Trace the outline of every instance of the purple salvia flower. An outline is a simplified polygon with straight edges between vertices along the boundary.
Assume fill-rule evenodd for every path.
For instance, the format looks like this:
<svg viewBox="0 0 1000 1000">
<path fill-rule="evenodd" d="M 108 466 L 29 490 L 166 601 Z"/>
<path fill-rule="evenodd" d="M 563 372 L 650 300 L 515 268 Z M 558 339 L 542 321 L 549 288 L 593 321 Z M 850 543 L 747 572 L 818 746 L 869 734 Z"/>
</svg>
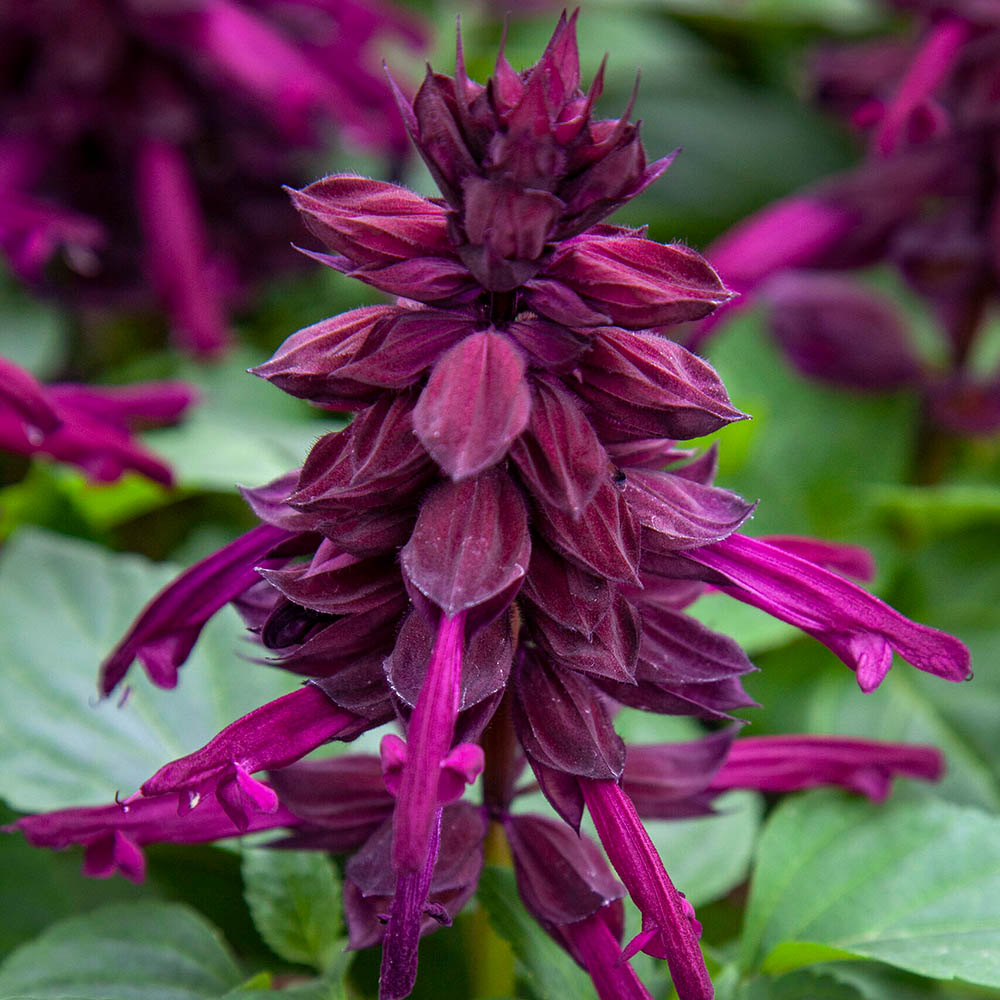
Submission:
<svg viewBox="0 0 1000 1000">
<path fill-rule="evenodd" d="M 391 860 L 392 828 L 388 822 L 377 829 L 348 861 L 345 872 L 344 897 L 350 949 L 367 948 L 384 940 L 380 996 L 387 997 L 407 996 L 416 976 L 418 938 L 442 926 L 447 926 L 472 895 L 483 866 L 483 841 L 487 831 L 484 812 L 466 803 L 455 803 L 438 810 L 432 831 L 428 861 L 418 872 L 396 877 Z"/>
<path fill-rule="evenodd" d="M 152 284 L 173 321 L 178 344 L 191 354 L 209 356 L 225 349 L 230 339 L 222 302 L 215 292 L 208 257 L 208 235 L 199 209 L 193 180 L 181 151 L 168 143 L 146 140 L 137 149 L 136 198 L 148 251 Z"/>
<path fill-rule="evenodd" d="M 351 739 L 370 728 L 369 721 L 341 709 L 326 697 L 318 687 L 308 684 L 298 690 L 266 704 L 230 724 L 201 749 L 165 766 L 142 785 L 141 794 L 146 797 L 177 793 L 183 809 L 191 808 L 209 785 L 227 814 L 243 830 L 254 812 L 273 812 L 278 806 L 278 795 L 267 785 L 251 777 L 254 772 L 286 766 L 334 738 Z"/>
<path fill-rule="evenodd" d="M 68 383 L 43 385 L 13 363 L 0 358 L 0 449 L 24 455 L 42 454 L 79 466 L 92 480 L 110 483 L 130 470 L 169 487 L 173 481 L 173 472 L 162 460 L 141 445 L 134 436 L 136 429 L 174 424 L 198 398 L 194 388 L 179 382 L 141 383 L 119 387 L 95 387 Z"/>
<path fill-rule="evenodd" d="M 196 811 L 178 812 L 176 795 L 144 797 L 97 807 L 68 809 L 23 818 L 3 830 L 21 832 L 32 845 L 59 850 L 77 844 L 84 846 L 84 873 L 90 877 L 109 878 L 117 872 L 134 882 L 142 882 L 145 877 L 145 860 L 140 848 L 149 843 L 199 843 L 276 828 L 294 826 L 298 818 L 286 808 L 279 806 L 267 813 L 253 813 L 243 827 L 238 827 L 222 803 L 212 799 L 201 804 Z"/>
<path fill-rule="evenodd" d="M 868 550 L 862 547 L 801 536 L 785 535 L 768 535 L 760 540 L 827 569 L 867 582 L 875 579 L 876 569 L 874 558 Z"/>
<path fill-rule="evenodd" d="M 393 856 L 394 867 L 401 875 L 421 870 L 427 860 L 432 827 L 441 805 L 461 795 L 464 784 L 459 780 L 457 790 L 449 777 L 458 765 L 465 773 L 467 781 L 472 781 L 482 766 L 482 751 L 474 747 L 464 756 L 479 757 L 459 764 L 450 753 L 458 713 L 466 613 L 460 612 L 453 617 L 442 617 L 424 683 L 407 729 L 408 739 L 404 760 L 399 739 L 388 735 L 383 742 L 383 768 L 387 775 L 387 786 L 397 799 L 394 827 Z M 393 773 L 401 769 L 398 779 Z"/>
<path fill-rule="evenodd" d="M 623 957 L 616 937 L 600 915 L 593 915 L 583 920 L 567 926 L 564 933 L 572 950 L 581 955 L 584 966 L 591 977 L 600 1000 L 652 1000 L 651 996 L 639 979 L 632 967 Z"/>
<path fill-rule="evenodd" d="M 922 114 L 932 120 L 936 116 L 927 106 L 934 93 L 951 70 L 961 50 L 971 36 L 972 26 L 960 17 L 951 16 L 939 19 L 932 27 L 927 38 L 900 82 L 896 92 L 886 106 L 873 141 L 874 148 L 879 155 L 887 156 L 893 153 L 912 120 Z"/>
<path fill-rule="evenodd" d="M 929 781 L 938 781 L 944 773 L 944 761 L 941 753 L 934 747 L 879 742 L 842 737 L 811 735 L 753 737 L 737 740 L 730 747 L 724 763 L 711 781 L 709 788 L 712 793 L 732 788 L 750 788 L 768 792 L 790 792 L 823 785 L 839 785 L 877 802 L 885 800 L 891 791 L 893 778 L 899 775 Z"/>
<path fill-rule="evenodd" d="M 441 837 L 442 810 L 439 806 L 432 814 L 421 865 L 414 871 L 399 866 L 398 831 L 394 844 L 394 865 L 399 873 L 390 907 L 383 945 L 379 985 L 379 1000 L 399 1000 L 409 995 L 416 981 L 417 969 L 417 949 L 421 923 L 428 899 L 433 871 L 437 861 Z M 394 829 L 399 830 L 398 823 Z"/>
<path fill-rule="evenodd" d="M 643 931 L 625 950 L 625 957 L 641 950 L 667 960 L 679 1000 L 710 1000 L 715 995 L 701 954 L 693 911 L 673 885 L 630 799 L 615 782 L 580 779 L 580 787 L 598 834 L 611 862 L 643 916 Z"/>
<path fill-rule="evenodd" d="M 726 789 L 741 788 L 774 793 L 792 792 L 819 786 L 839 786 L 880 802 L 887 797 L 897 776 L 937 782 L 944 773 L 943 755 L 933 747 L 808 734 L 738 738 L 735 726 L 691 742 L 629 746 L 621 785 L 642 818 L 673 819 L 712 813 L 713 800 Z"/>
<path fill-rule="evenodd" d="M 148 604 L 126 636 L 102 665 L 100 687 L 102 694 L 107 695 L 120 683 L 133 661 L 138 657 L 154 683 L 162 687 L 174 687 L 177 682 L 177 669 L 186 659 L 206 623 L 219 610 L 258 582 L 259 578 L 255 568 L 274 550 L 295 538 L 293 533 L 268 525 L 261 525 L 190 568 Z"/>
<path fill-rule="evenodd" d="M 860 688 L 867 693 L 878 687 L 891 666 L 894 650 L 915 667 L 956 683 L 969 676 L 969 653 L 962 643 L 950 635 L 913 622 L 851 582 L 796 555 L 762 541 L 735 534 L 721 542 L 688 551 L 687 557 L 717 572 L 723 580 L 717 585 L 731 596 L 755 606 L 807 632 L 823 642 L 856 673 Z"/>
</svg>

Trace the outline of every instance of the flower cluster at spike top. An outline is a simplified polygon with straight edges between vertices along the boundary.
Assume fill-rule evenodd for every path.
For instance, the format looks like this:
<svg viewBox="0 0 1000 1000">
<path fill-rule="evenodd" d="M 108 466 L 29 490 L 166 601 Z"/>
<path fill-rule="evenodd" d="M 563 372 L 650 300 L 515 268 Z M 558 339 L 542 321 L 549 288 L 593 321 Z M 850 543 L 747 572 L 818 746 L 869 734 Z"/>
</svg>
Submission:
<svg viewBox="0 0 1000 1000">
<path fill-rule="evenodd" d="M 426 34 L 414 17 L 378 0 L 21 0 L 0 7 L 0 114 L 5 124 L 0 146 L 0 248 L 15 274 L 31 285 L 74 304 L 145 305 L 150 284 L 170 318 L 178 345 L 193 354 L 217 354 L 229 341 L 227 309 L 248 284 L 288 267 L 288 244 L 296 235 L 295 218 L 280 193 L 281 183 L 309 176 L 308 153 L 322 147 L 332 126 L 350 142 L 399 164 L 408 144 L 372 46 L 394 36 L 415 48 L 423 45 Z M 44 267 L 60 249 L 62 266 Z"/>
<path fill-rule="evenodd" d="M 928 423 L 956 434 L 991 434 L 1000 429 L 1000 368 L 984 369 L 975 358 L 1000 286 L 1000 197 L 996 103 L 1000 88 L 1000 6 L 971 0 L 891 0 L 890 5 L 915 15 L 913 38 L 878 39 L 823 51 L 812 62 L 817 101 L 870 136 L 868 158 L 856 168 L 770 206 L 739 224 L 709 249 L 708 256 L 741 293 L 756 290 L 769 306 L 772 331 L 794 365 L 807 375 L 857 390 L 890 391 L 905 387 L 918 390 L 925 400 Z M 888 263 L 923 301 L 938 324 L 941 359 L 922 358 L 904 313 L 887 297 L 843 273 Z M 715 318 L 701 327 L 689 346 L 700 344 L 715 325 Z"/>
<path fill-rule="evenodd" d="M 226 603 L 235 603 L 274 666 L 308 679 L 305 685 L 235 721 L 200 750 L 166 765 L 122 803 L 22 818 L 16 825 L 34 845 L 84 845 L 87 873 L 142 878 L 144 843 L 206 841 L 243 831 L 284 830 L 279 844 L 347 853 L 345 907 L 352 948 L 382 944 L 381 997 L 405 997 L 416 982 L 418 938 L 453 918 L 476 889 L 488 826 L 505 835 L 523 902 L 544 928 L 587 969 L 602 1000 L 650 997 L 627 960 L 641 950 L 666 961 L 681 1000 L 713 996 L 693 910 L 670 880 L 641 820 L 703 814 L 725 788 L 788 791 L 828 782 L 880 799 L 898 774 L 934 780 L 943 764 L 935 749 L 820 736 L 737 739 L 734 724 L 689 743 L 626 747 L 613 726 L 619 706 L 719 722 L 751 703 L 739 680 L 753 667 L 740 647 L 683 612 L 708 587 L 754 605 L 818 638 L 853 670 L 864 692 L 878 687 L 897 652 L 916 667 L 954 682 L 968 676 L 968 650 L 953 637 L 908 620 L 835 571 L 864 576 L 871 566 L 859 550 L 798 538 L 755 539 L 738 533 L 754 505 L 713 484 L 715 451 L 697 455 L 675 444 L 740 419 L 713 368 L 662 333 L 673 324 L 704 316 L 731 295 L 697 252 L 600 221 L 662 174 L 669 161 L 647 163 L 636 124 L 592 118 L 602 76 L 581 93 L 574 19 L 563 16 L 539 64 L 519 74 L 501 54 L 485 87 L 466 77 L 460 48 L 455 77 L 429 72 L 411 105 L 400 99 L 405 125 L 443 191 L 441 201 L 358 176 L 330 176 L 291 194 L 309 229 L 332 251 L 312 256 L 399 298 L 395 304 L 357 309 L 295 333 L 256 374 L 321 407 L 356 412 L 347 428 L 319 439 L 301 469 L 245 495 L 262 524 L 186 572 L 151 602 L 103 667 L 101 692 L 111 694 L 137 658 L 157 685 L 172 687 L 205 622 Z M 301 760 L 319 745 L 391 723 L 378 758 L 361 755 Z M 537 785 L 556 812 L 549 818 L 516 810 L 517 796 Z M 642 913 L 642 931 L 623 946 L 623 905 L 626 893 Z M 586 810 L 601 846 L 578 832 Z M 467 785 L 481 779 L 479 804 L 462 797 Z"/>
</svg>

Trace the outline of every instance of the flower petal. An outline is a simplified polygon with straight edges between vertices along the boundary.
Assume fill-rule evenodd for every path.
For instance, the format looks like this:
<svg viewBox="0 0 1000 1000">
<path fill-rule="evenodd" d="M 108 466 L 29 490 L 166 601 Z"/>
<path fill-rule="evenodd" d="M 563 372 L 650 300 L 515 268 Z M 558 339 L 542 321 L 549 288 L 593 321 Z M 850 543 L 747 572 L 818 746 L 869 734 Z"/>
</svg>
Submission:
<svg viewBox="0 0 1000 1000">
<path fill-rule="evenodd" d="M 964 644 L 950 635 L 913 622 L 851 582 L 800 557 L 760 540 L 736 534 L 722 541 L 686 552 L 687 557 L 724 575 L 732 584 L 720 588 L 739 600 L 754 605 L 816 637 L 857 673 L 859 686 L 866 692 L 878 687 L 891 665 L 893 649 L 917 668 L 954 682 L 968 678 L 970 655 Z"/>
<path fill-rule="evenodd" d="M 608 315 L 616 325 L 632 329 L 643 329 L 701 318 L 733 296 L 701 254 L 681 244 L 665 245 L 640 237 L 605 237 L 586 234 L 566 242 L 546 269 L 544 276 L 562 281 L 596 310 Z"/>
<path fill-rule="evenodd" d="M 707 363 L 672 341 L 649 333 L 637 333 L 605 328 L 595 332 L 591 348 L 583 358 L 580 367 L 583 381 L 575 388 L 594 409 L 594 420 L 624 429 L 632 436 L 686 439 L 710 433 L 733 421 L 745 419 L 746 415 L 732 407 L 725 389 L 717 374 Z"/>
<path fill-rule="evenodd" d="M 848 737 L 809 735 L 752 737 L 737 740 L 730 748 L 724 764 L 711 781 L 711 789 L 716 792 L 732 788 L 750 788 L 770 792 L 791 792 L 823 785 L 838 785 L 879 802 L 888 797 L 894 778 L 898 775 L 936 782 L 943 776 L 945 764 L 943 756 L 935 747 L 852 739 Z"/>
<path fill-rule="evenodd" d="M 640 949 L 651 955 L 667 959 L 673 983 L 680 1000 L 711 1000 L 714 993 L 698 943 L 693 912 L 671 881 L 630 799 L 613 781 L 597 781 L 583 777 L 580 785 L 600 839 L 610 860 L 642 914 L 644 931 L 653 933 Z"/>
<path fill-rule="evenodd" d="M 107 695 L 121 682 L 134 659 L 138 658 L 155 684 L 168 688 L 177 685 L 177 669 L 185 662 L 206 622 L 226 604 L 243 593 L 260 580 L 254 566 L 284 543 L 295 539 L 295 534 L 269 525 L 261 525 L 188 569 L 149 603 L 120 643 L 102 665 L 99 684 L 102 694 Z"/>
<path fill-rule="evenodd" d="M 604 779 L 618 779 L 624 766 L 625 747 L 615 731 L 607 708 L 590 681 L 570 671 L 562 671 L 549 666 L 537 655 L 522 662 L 515 675 L 515 720 L 520 741 L 528 755 L 548 767 L 571 774 Z"/>
</svg>

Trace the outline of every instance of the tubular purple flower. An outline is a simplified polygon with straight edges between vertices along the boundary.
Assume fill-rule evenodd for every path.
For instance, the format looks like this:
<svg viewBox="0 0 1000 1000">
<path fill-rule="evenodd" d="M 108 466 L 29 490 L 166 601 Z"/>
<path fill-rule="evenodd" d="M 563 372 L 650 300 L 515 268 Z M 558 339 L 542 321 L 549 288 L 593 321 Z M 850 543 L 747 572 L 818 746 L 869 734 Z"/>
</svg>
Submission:
<svg viewBox="0 0 1000 1000">
<path fill-rule="evenodd" d="M 804 536 L 780 535 L 769 535 L 760 540 L 823 567 L 863 581 L 871 581 L 876 575 L 875 559 L 865 547 L 831 542 Z"/>
<path fill-rule="evenodd" d="M 861 740 L 844 737 L 809 735 L 752 737 L 736 740 L 730 747 L 724 763 L 711 780 L 709 788 L 713 794 L 732 788 L 750 788 L 768 792 L 791 792 L 823 785 L 838 785 L 880 803 L 888 797 L 894 777 L 902 776 L 937 782 L 944 774 L 944 757 L 935 747 Z"/>
<path fill-rule="evenodd" d="M 173 474 L 167 465 L 137 442 L 131 433 L 139 427 L 174 423 L 198 397 L 193 388 L 180 382 L 142 383 L 118 387 L 93 387 L 69 383 L 41 386 L 29 373 L 0 358 L 0 375 L 4 382 L 0 394 L 0 449 L 26 455 L 42 454 L 77 465 L 92 479 L 103 482 L 116 480 L 129 470 L 167 486 L 172 485 Z"/>
<path fill-rule="evenodd" d="M 873 146 L 880 156 L 889 156 L 894 152 L 911 120 L 925 105 L 951 70 L 960 52 L 972 33 L 972 27 L 963 17 L 947 16 L 939 19 L 929 32 L 928 36 L 900 82 L 896 93 L 888 104 L 873 140 Z"/>
<path fill-rule="evenodd" d="M 447 926 L 473 893 L 483 866 L 483 842 L 486 832 L 484 811 L 467 803 L 455 803 L 440 810 L 440 825 L 436 819 L 431 844 L 437 862 L 429 861 L 426 869 L 400 878 L 394 873 L 391 858 L 392 824 L 382 824 L 349 860 L 345 868 L 344 901 L 350 949 L 367 948 L 385 939 L 388 957 L 383 964 L 382 989 L 409 990 L 415 977 L 418 938 L 442 926 Z M 385 914 L 399 917 L 393 924 L 391 937 Z M 403 882 L 403 899 L 392 899 Z"/>
<path fill-rule="evenodd" d="M 435 815 L 439 824 L 441 773 L 453 741 L 459 706 L 466 613 L 460 612 L 452 617 L 442 616 L 424 684 L 407 728 L 408 744 L 396 795 L 397 802 L 394 820 L 393 865 L 401 875 L 420 871 L 426 863 Z M 383 767 L 387 764 L 386 755 L 394 753 L 398 761 L 398 748 L 391 743 L 383 751 Z"/>
<path fill-rule="evenodd" d="M 625 959 L 639 950 L 666 960 L 680 1000 L 711 1000 L 714 992 L 698 942 L 699 928 L 696 932 L 693 911 L 673 885 L 630 799 L 615 782 L 580 778 L 579 784 L 599 837 L 610 860 L 642 914 L 643 932 L 624 950 Z"/>
<path fill-rule="evenodd" d="M 109 695 L 125 676 L 133 661 L 138 658 L 153 682 L 168 689 L 176 685 L 178 668 L 184 663 L 208 620 L 230 601 L 243 594 L 260 580 L 255 567 L 283 543 L 296 538 L 295 533 L 268 525 L 260 525 L 210 556 L 192 566 L 154 598 L 137 619 L 128 633 L 102 665 L 99 685 L 102 695 Z"/>
<path fill-rule="evenodd" d="M 642 984 L 629 962 L 625 960 L 615 936 L 600 915 L 593 915 L 583 920 L 566 926 L 564 932 L 574 951 L 582 956 L 584 966 L 591 977 L 600 1000 L 652 1000 L 651 995 Z"/>
<path fill-rule="evenodd" d="M 150 843 L 198 843 L 280 827 L 294 827 L 299 819 L 282 806 L 266 814 L 256 813 L 250 816 L 246 825 L 239 829 L 221 803 L 213 799 L 205 801 L 198 810 L 178 813 L 176 795 L 168 794 L 95 807 L 69 809 L 26 817 L 4 828 L 4 832 L 20 831 L 32 845 L 60 850 L 76 844 L 84 846 L 84 874 L 97 878 L 108 878 L 118 872 L 133 882 L 142 882 L 145 877 L 145 860 L 140 847 Z"/>
<path fill-rule="evenodd" d="M 251 777 L 253 773 L 266 769 L 286 767 L 333 738 L 351 739 L 372 726 L 368 720 L 339 708 L 316 686 L 308 684 L 298 690 L 266 704 L 230 724 L 201 749 L 166 765 L 143 784 L 141 794 L 147 797 L 174 793 L 179 795 L 182 809 L 195 808 L 210 785 L 225 812 L 241 830 L 247 827 L 250 817 L 257 812 L 274 812 L 278 805 L 277 794 L 267 785 Z"/>
<path fill-rule="evenodd" d="M 416 980 L 419 936 L 441 840 L 442 809 L 438 807 L 431 815 L 422 864 L 414 870 L 399 870 L 396 886 L 389 912 L 383 945 L 379 984 L 379 1000 L 401 1000 L 411 992 Z M 398 852 L 394 849 L 394 860 Z"/>
<path fill-rule="evenodd" d="M 210 272 L 207 251 L 208 239 L 191 176 L 180 151 L 166 142 L 147 140 L 138 148 L 136 168 L 136 197 L 146 242 L 152 281 L 175 324 L 179 343 L 192 353 L 202 356 L 218 355 L 231 341 L 223 305 Z"/>
<path fill-rule="evenodd" d="M 95 386 L 70 383 L 56 383 L 47 387 L 47 395 L 59 406 L 69 408 L 93 418 L 127 429 L 152 426 L 164 426 L 177 422 L 189 407 L 197 403 L 199 395 L 196 389 L 187 383 L 175 381 L 161 381 L 112 386 Z"/>
<path fill-rule="evenodd" d="M 734 534 L 725 540 L 684 552 L 685 557 L 719 573 L 723 581 L 713 583 L 726 593 L 799 628 L 823 642 L 856 673 L 860 688 L 867 693 L 877 688 L 890 668 L 894 650 L 915 667 L 956 683 L 969 676 L 970 654 L 964 644 L 950 635 L 909 620 L 855 584 L 796 555 L 760 540 Z"/>
<path fill-rule="evenodd" d="M 319 109 L 336 112 L 339 94 L 332 77 L 313 65 L 306 55 L 259 16 L 229 0 L 208 0 L 197 23 L 197 46 L 237 86 L 257 99 L 286 135 L 299 141 L 310 133 L 309 113 Z"/>
<path fill-rule="evenodd" d="M 813 195 L 796 195 L 768 206 L 729 230 L 708 248 L 706 255 L 714 267 L 737 292 L 745 293 L 756 287 L 761 280 L 781 270 L 810 265 L 819 258 L 845 234 L 853 224 L 853 213 L 829 199 Z"/>
</svg>

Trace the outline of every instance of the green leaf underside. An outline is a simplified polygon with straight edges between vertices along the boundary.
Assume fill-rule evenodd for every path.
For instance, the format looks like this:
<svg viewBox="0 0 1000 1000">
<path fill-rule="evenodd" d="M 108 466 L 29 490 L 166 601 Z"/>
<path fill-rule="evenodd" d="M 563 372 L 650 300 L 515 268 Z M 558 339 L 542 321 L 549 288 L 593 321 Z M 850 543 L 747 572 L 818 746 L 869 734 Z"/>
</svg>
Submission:
<svg viewBox="0 0 1000 1000">
<path fill-rule="evenodd" d="M 333 965 L 342 946 L 341 933 L 340 886 L 333 867 L 326 855 L 318 852 L 248 849 L 243 852 L 243 872 L 246 898 L 258 931 L 274 952 L 287 961 L 312 966 L 320 971 Z"/>
<path fill-rule="evenodd" d="M 810 954 L 789 949 L 790 942 L 818 945 L 877 960 L 933 978 L 959 978 L 989 986 L 1000 986 L 1000 820 L 981 811 L 923 797 L 902 797 L 880 806 L 824 790 L 787 800 L 775 812 L 763 832 L 745 923 L 741 962 L 746 971 L 775 964 L 788 969 L 792 958 Z"/>
<path fill-rule="evenodd" d="M 132 556 L 110 553 L 92 545 L 27 528 L 6 543 L 0 560 L 0 575 L 19 584 L 6 589 L 0 608 L 0 658 L 5 670 L 5 696 L 0 702 L 0 797 L 22 812 L 107 803 L 118 790 L 128 795 L 163 764 L 202 746 L 227 724 L 261 704 L 292 689 L 295 681 L 239 657 L 257 655 L 235 613 L 227 608 L 210 623 L 181 673 L 178 688 L 168 692 L 152 687 L 137 663 L 126 681 L 133 689 L 122 708 L 112 699 L 98 704 L 96 690 L 97 669 L 144 605 L 178 570 Z"/>
<path fill-rule="evenodd" d="M 244 977 L 217 931 L 193 910 L 176 904 L 136 903 L 111 906 L 57 923 L 38 938 L 14 951 L 0 967 L 0 998 L 60 998 L 86 1000 L 211 1000 L 230 992 Z"/>
</svg>

